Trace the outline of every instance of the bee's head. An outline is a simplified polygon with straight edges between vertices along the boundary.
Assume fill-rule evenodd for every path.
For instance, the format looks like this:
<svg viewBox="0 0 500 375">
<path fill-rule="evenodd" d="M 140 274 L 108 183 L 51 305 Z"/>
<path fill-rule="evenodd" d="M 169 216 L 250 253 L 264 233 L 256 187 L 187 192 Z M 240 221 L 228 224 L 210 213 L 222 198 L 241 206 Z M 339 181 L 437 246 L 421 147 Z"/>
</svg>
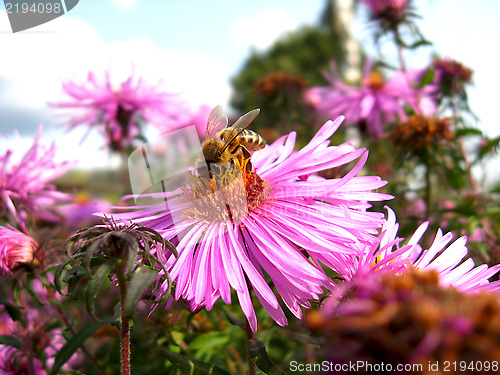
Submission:
<svg viewBox="0 0 500 375">
<path fill-rule="evenodd" d="M 206 162 L 209 163 L 215 163 L 219 162 L 221 157 L 220 152 L 221 148 L 220 145 L 220 141 L 219 141 L 215 139 L 208 139 L 203 143 L 202 148 L 203 154 Z"/>
</svg>

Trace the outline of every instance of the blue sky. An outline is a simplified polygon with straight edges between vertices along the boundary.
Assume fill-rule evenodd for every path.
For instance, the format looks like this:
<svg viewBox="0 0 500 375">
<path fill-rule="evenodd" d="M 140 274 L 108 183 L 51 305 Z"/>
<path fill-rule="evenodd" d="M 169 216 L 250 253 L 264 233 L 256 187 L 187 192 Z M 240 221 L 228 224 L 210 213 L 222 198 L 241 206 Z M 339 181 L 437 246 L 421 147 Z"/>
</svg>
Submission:
<svg viewBox="0 0 500 375">
<path fill-rule="evenodd" d="M 53 21 L 24 32 L 12 34 L 3 5 L 0 8 L 0 44 L 3 53 L 0 62 L 0 132 L 10 137 L 16 128 L 22 135 L 34 134 L 40 122 L 45 124 L 45 139 L 70 139 L 61 145 L 63 158 L 71 154 L 75 159 L 82 159 L 80 165 L 89 166 L 102 159 L 102 155 L 91 159 L 88 155 L 98 155 L 102 143 L 97 134 L 90 135 L 75 154 L 74 145 L 85 131 L 65 134 L 56 125 L 61 122 L 47 106 L 47 101 L 63 100 L 60 83 L 61 79 L 83 80 L 88 70 L 102 71 L 111 67 L 117 81 L 129 75 L 133 68 L 151 82 L 163 81 L 166 90 L 181 91 L 195 106 L 202 103 L 227 105 L 230 94 L 229 78 L 237 72 L 251 48 L 264 49 L 281 35 L 302 25 L 315 23 L 325 4 L 323 0 L 257 0 L 253 1 L 153 0 L 80 0 L 79 4 L 67 14 Z M 471 106 L 483 122 L 478 125 L 492 136 L 500 134 L 497 111 L 500 81 L 497 65 L 500 60 L 500 22 L 500 2 L 489 0 L 414 0 L 416 8 L 423 18 L 418 23 L 424 35 L 435 44 L 432 48 L 418 49 L 416 56 L 407 56 L 410 67 L 420 68 L 426 65 L 432 52 L 455 58 L 475 70 L 474 78 L 475 84 L 470 93 Z M 360 11 L 352 30 L 370 54 L 374 54 L 371 31 L 366 22 L 366 14 Z M 393 50 L 388 46 L 382 50 L 386 56 L 391 56 Z M 31 141 L 26 137 L 21 137 L 20 143 L 25 147 Z"/>
<path fill-rule="evenodd" d="M 225 0 L 217 1 L 195 0 L 180 1 L 176 0 L 165 0 L 105 1 L 99 2 L 98 12 L 94 1 L 81 0 L 77 8 L 72 11 L 71 17 L 87 22 L 101 32 L 105 43 L 113 43 L 140 38 L 149 38 L 158 48 L 188 51 L 203 54 L 212 54 L 224 60 L 232 72 L 239 66 L 248 46 L 240 44 L 245 40 L 238 40 L 234 30 L 235 23 L 255 19 L 264 14 L 272 14 L 278 17 L 276 27 L 296 26 L 315 21 L 324 5 L 324 0 L 275 0 L 233 1 Z M 255 35 L 257 41 L 264 25 L 255 23 L 249 25 L 248 32 Z M 270 38 L 276 37 L 273 29 Z"/>
</svg>

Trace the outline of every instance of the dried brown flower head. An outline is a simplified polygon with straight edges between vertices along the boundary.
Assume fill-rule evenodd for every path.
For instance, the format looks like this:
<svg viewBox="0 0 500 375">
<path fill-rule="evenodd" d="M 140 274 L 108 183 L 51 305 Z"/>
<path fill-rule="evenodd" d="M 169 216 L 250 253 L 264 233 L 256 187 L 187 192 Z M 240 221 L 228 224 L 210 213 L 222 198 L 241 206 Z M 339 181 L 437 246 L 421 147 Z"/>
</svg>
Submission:
<svg viewBox="0 0 500 375">
<path fill-rule="evenodd" d="M 448 59 L 437 59 L 432 64 L 434 68 L 441 87 L 445 94 L 460 94 L 464 93 L 464 85 L 472 83 L 472 77 L 473 71 L 457 61 L 452 59 L 446 58 Z"/>
<path fill-rule="evenodd" d="M 258 96 L 266 100 L 271 100 L 276 97 L 280 93 L 299 94 L 301 95 L 307 87 L 307 82 L 299 75 L 293 75 L 286 72 L 277 72 L 275 73 L 271 73 L 257 82 L 255 85 L 254 89 Z"/>
<path fill-rule="evenodd" d="M 411 373 L 426 374 L 436 373 L 430 370 L 429 363 L 439 362 L 441 367 L 445 361 L 469 363 L 479 361 L 492 363 L 500 359 L 500 303 L 497 295 L 490 293 L 464 294 L 453 288 L 439 286 L 437 271 L 412 271 L 399 275 L 395 275 L 391 273 L 379 274 L 369 280 L 362 280 L 349 285 L 343 299 L 339 301 L 332 301 L 337 304 L 329 309 L 328 301 L 324 308 L 313 312 L 307 316 L 307 324 L 324 342 L 327 357 L 334 363 L 363 360 L 373 364 L 379 363 L 392 364 L 394 369 L 397 364 L 423 364 L 419 370 Z M 451 374 L 464 374 L 471 369 L 458 367 L 449 370 Z M 369 371 L 361 371 L 356 373 L 372 373 Z"/>
<path fill-rule="evenodd" d="M 450 128 L 450 118 L 446 118 L 428 117 L 419 115 L 415 115 L 403 122 L 399 122 L 394 129 L 387 134 L 390 141 L 397 147 L 403 150 L 430 149 L 440 149 L 445 144 L 450 142 L 454 135 Z"/>
</svg>

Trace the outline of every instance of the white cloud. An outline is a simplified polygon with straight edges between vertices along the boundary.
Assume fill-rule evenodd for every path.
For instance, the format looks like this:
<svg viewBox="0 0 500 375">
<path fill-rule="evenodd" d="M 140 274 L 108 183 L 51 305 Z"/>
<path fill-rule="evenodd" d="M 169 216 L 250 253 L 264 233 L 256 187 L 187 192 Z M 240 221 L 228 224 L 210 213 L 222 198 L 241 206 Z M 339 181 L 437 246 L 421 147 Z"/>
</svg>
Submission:
<svg viewBox="0 0 500 375">
<path fill-rule="evenodd" d="M 230 94 L 230 88 L 227 82 L 227 73 L 224 63 L 215 57 L 187 52 L 160 49 L 147 39 L 138 39 L 121 43 L 107 44 L 103 42 L 98 32 L 87 23 L 65 16 L 37 27 L 29 31 L 13 34 L 9 32 L 0 33 L 0 45 L 3 53 L 0 62 L 0 133 L 9 134 L 15 128 L 24 128 L 25 134 L 27 127 L 34 135 L 40 122 L 45 119 L 45 134 L 64 139 L 64 145 L 76 145 L 84 132 L 72 132 L 66 135 L 61 129 L 55 130 L 54 124 L 61 122 L 54 117 L 54 110 L 47 107 L 47 102 L 60 100 L 65 98 L 61 90 L 61 79 L 85 80 L 88 71 L 94 71 L 99 77 L 109 68 L 115 81 L 120 81 L 128 77 L 133 71 L 147 82 L 155 84 L 161 81 L 163 89 L 170 92 L 181 92 L 186 99 L 196 106 L 203 104 L 213 105 L 220 104 L 227 105 Z M 94 156 L 93 152 L 101 148 L 103 141 L 96 135 L 92 135 L 76 150 L 83 155 L 90 155 L 90 159 L 82 160 L 80 164 L 84 166 L 91 166 L 103 159 L 103 152 Z M 0 14 L 0 30 L 10 30 L 6 13 Z M 74 159 L 75 147 L 65 147 L 69 159 Z M 53 122 L 46 123 L 51 117 Z M 21 121 L 21 113 L 24 117 Z"/>
<path fill-rule="evenodd" d="M 45 102 L 60 89 L 59 77 L 81 69 L 88 65 L 91 60 L 102 52 L 103 44 L 97 31 L 84 22 L 72 20 L 64 17 L 37 27 L 31 30 L 14 34 L 6 33 L 0 34 L 0 44 L 4 52 L 0 64 L 0 79 L 9 87 L 0 92 L 1 103 L 17 107 L 23 107 L 27 106 L 41 108 L 45 107 Z M 5 30 L 10 28 L 7 17 L 0 17 L 0 29 Z"/>
<path fill-rule="evenodd" d="M 125 77 L 130 73 L 132 65 L 147 81 L 154 82 L 162 79 L 165 88 L 172 92 L 181 92 L 184 97 L 194 104 L 206 103 L 212 106 L 229 103 L 230 87 L 227 81 L 227 70 L 222 61 L 212 56 L 181 51 L 157 49 L 152 42 L 147 39 L 136 39 L 136 40 L 110 45 L 108 51 L 112 57 L 111 63 L 117 74 Z M 120 65 L 113 65 L 113 62 L 120 62 Z"/>
<path fill-rule="evenodd" d="M 298 26 L 297 22 L 293 19 L 283 10 L 277 10 L 265 13 L 261 13 L 251 17 L 242 18 L 238 18 L 233 21 L 232 28 L 232 38 L 234 43 L 239 47 L 243 49 L 250 47 L 254 47 L 260 50 L 264 49 L 272 45 L 274 41 L 288 31 L 294 30 Z"/>
<path fill-rule="evenodd" d="M 230 93 L 225 66 L 221 60 L 211 56 L 179 51 L 158 49 L 149 39 L 139 39 L 113 44 L 105 44 L 96 30 L 84 22 L 64 17 L 38 27 L 32 33 L 0 34 L 0 44 L 4 53 L 0 62 L 0 83 L 4 87 L 0 94 L 1 103 L 17 106 L 27 106 L 44 108 L 47 101 L 61 98 L 61 79 L 84 79 L 88 71 L 92 70 L 98 73 L 110 68 L 117 81 L 126 78 L 134 68 L 137 74 L 155 81 L 163 79 L 166 91 L 183 91 L 186 97 L 193 102 L 204 102 L 208 104 L 227 103 Z M 0 18 L 0 30 L 8 28 L 7 19 Z"/>
</svg>

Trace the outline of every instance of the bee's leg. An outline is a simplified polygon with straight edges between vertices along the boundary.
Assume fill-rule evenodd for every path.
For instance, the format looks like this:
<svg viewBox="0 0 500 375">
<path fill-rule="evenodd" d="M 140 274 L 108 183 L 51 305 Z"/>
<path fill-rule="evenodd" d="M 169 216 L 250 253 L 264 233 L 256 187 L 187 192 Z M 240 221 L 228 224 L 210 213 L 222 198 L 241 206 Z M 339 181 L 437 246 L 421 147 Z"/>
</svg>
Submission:
<svg viewBox="0 0 500 375">
<path fill-rule="evenodd" d="M 209 164 L 205 164 L 207 165 L 203 165 L 197 166 L 197 168 L 198 174 L 200 178 L 204 178 L 209 179 L 210 177 Z"/>
<path fill-rule="evenodd" d="M 240 145 L 240 148 L 242 152 L 243 158 L 242 162 L 244 160 L 246 160 L 247 161 L 246 166 L 246 170 L 247 172 L 251 172 L 252 170 L 252 164 L 250 160 L 251 159 L 251 155 L 247 148 L 243 146 Z"/>
<path fill-rule="evenodd" d="M 215 189 L 218 190 L 218 188 L 216 188 L 220 185 L 222 174 L 223 176 L 223 166 L 217 163 L 210 163 L 210 177 L 213 182 Z"/>
</svg>

